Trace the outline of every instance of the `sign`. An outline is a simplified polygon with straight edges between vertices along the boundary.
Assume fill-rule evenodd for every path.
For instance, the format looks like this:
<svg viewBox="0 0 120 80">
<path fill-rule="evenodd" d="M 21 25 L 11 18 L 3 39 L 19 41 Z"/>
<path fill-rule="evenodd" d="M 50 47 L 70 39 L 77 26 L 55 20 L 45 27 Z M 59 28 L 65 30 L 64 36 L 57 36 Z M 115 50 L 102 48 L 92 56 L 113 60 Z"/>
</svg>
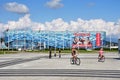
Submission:
<svg viewBox="0 0 120 80">
<path fill-rule="evenodd" d="M 101 46 L 101 34 L 100 33 L 96 33 L 96 46 Z"/>
<path fill-rule="evenodd" d="M 74 33 L 74 36 L 90 36 L 90 33 Z"/>
<path fill-rule="evenodd" d="M 72 48 L 91 48 L 92 46 L 92 44 L 90 38 L 90 33 L 85 33 L 80 32 L 72 34 L 74 35 L 73 41 Z"/>
</svg>

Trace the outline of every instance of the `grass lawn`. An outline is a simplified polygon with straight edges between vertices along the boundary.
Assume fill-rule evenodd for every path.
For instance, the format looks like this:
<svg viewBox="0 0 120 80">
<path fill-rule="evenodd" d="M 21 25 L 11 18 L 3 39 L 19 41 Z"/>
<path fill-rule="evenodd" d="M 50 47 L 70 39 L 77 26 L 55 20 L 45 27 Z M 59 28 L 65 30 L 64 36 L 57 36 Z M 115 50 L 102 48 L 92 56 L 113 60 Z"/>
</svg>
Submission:
<svg viewBox="0 0 120 80">
<path fill-rule="evenodd" d="M 10 50 L 9 51 L 7 50 L 0 50 L 0 54 L 9 54 L 18 53 L 23 51 Z M 49 50 L 27 50 L 25 51 L 22 52 L 34 53 L 49 53 Z M 98 53 L 99 50 L 93 50 L 89 51 L 85 50 L 78 50 L 78 53 L 86 54 L 89 53 L 93 54 Z M 111 49 L 113 50 L 108 49 L 104 49 L 104 52 L 113 52 L 118 53 L 118 52 L 117 48 L 116 50 Z M 71 50 L 69 49 L 67 50 L 61 50 L 61 53 L 67 54 L 71 53 Z M 54 52 L 58 53 L 58 50 L 55 51 L 53 48 L 52 53 L 56 53 Z"/>
<path fill-rule="evenodd" d="M 18 51 L 15 51 L 11 50 L 13 51 L 9 50 L 11 51 L 5 50 L 0 50 L 0 54 L 11 54 L 18 53 Z"/>
</svg>

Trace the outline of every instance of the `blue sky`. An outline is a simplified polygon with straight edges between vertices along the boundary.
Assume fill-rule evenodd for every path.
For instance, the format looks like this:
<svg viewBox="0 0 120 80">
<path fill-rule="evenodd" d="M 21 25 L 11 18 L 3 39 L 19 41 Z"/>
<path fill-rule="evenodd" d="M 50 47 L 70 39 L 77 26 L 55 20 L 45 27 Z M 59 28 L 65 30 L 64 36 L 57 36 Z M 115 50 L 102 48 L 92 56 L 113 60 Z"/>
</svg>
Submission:
<svg viewBox="0 0 120 80">
<path fill-rule="evenodd" d="M 0 0 L 0 14 L 1 12 L 0 18 L 0 22 L 2 22 L 4 23 L 10 20 L 16 20 L 20 17 L 24 15 L 25 14 L 19 14 L 5 10 L 4 6 L 6 3 L 15 2 L 19 4 L 21 4 L 25 5 L 29 8 L 29 12 L 27 12 L 31 15 L 30 18 L 34 21 L 39 22 L 43 22 L 50 21 L 57 18 L 61 18 L 68 22 L 72 20 L 76 20 L 78 18 L 89 20 L 90 19 L 99 19 L 99 18 L 104 20 L 107 21 L 118 21 L 116 20 L 120 19 L 120 0 L 62 0 L 58 3 L 61 3 L 63 6 L 59 8 L 56 9 L 48 7 L 46 5 L 47 1 L 48 2 L 52 0 Z"/>
<path fill-rule="evenodd" d="M 51 30 L 62 31 L 66 30 L 75 31 L 105 31 L 108 39 L 111 35 L 112 37 L 112 38 L 116 39 L 120 38 L 120 0 L 0 0 L 0 34 L 5 30 L 8 28 L 11 29 L 23 29 L 21 28 L 37 30 L 39 29 L 44 30 Z"/>
</svg>

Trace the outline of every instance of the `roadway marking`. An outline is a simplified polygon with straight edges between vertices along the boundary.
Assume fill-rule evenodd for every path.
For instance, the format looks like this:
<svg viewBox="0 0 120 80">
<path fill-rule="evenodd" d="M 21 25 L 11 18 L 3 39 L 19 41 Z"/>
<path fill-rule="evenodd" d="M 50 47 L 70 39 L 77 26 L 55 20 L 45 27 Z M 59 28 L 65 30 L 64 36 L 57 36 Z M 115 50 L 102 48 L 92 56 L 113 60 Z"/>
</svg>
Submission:
<svg viewBox="0 0 120 80">
<path fill-rule="evenodd" d="M 54 77 L 56 76 L 67 77 L 65 76 L 70 77 L 94 77 L 109 78 L 120 78 L 120 70 L 95 70 L 81 69 L 0 69 L 0 77 L 5 76 L 52 76 Z"/>
<path fill-rule="evenodd" d="M 31 61 L 38 60 L 41 58 L 46 58 L 48 56 L 42 56 L 40 57 L 35 57 L 24 59 L 20 58 L 22 59 L 16 59 L 8 61 L 0 62 L 0 68 L 8 66 L 14 65 L 22 63 Z"/>
</svg>

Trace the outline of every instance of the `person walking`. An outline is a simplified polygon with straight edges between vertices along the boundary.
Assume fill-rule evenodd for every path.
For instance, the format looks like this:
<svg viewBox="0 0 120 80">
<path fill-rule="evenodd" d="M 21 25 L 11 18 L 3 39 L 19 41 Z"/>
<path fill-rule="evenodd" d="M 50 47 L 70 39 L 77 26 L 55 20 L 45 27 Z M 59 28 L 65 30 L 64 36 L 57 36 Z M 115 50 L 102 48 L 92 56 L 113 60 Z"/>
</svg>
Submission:
<svg viewBox="0 0 120 80">
<path fill-rule="evenodd" d="M 52 49 L 50 47 L 49 52 L 49 59 L 53 58 L 52 57 Z"/>
<path fill-rule="evenodd" d="M 59 58 L 61 58 L 61 49 L 59 47 Z"/>
</svg>

